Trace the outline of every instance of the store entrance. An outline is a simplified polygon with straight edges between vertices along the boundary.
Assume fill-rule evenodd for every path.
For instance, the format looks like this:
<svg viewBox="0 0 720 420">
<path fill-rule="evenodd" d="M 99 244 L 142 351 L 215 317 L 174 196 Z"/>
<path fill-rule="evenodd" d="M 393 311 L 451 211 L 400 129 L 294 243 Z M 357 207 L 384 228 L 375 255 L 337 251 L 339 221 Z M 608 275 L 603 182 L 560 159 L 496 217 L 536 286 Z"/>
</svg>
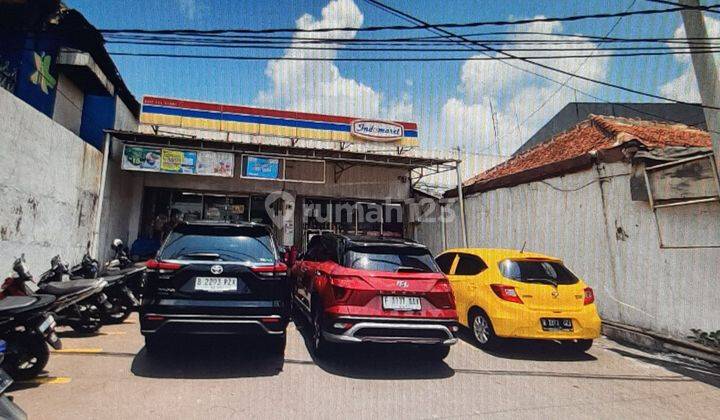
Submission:
<svg viewBox="0 0 720 420">
<path fill-rule="evenodd" d="M 256 222 L 270 225 L 272 221 L 265 208 L 265 196 L 257 195 L 227 194 L 223 193 L 190 191 L 184 190 L 146 187 L 144 193 L 140 232 L 143 237 L 162 241 L 169 231 L 180 221 L 189 221 L 204 220 L 234 222 Z"/>
</svg>

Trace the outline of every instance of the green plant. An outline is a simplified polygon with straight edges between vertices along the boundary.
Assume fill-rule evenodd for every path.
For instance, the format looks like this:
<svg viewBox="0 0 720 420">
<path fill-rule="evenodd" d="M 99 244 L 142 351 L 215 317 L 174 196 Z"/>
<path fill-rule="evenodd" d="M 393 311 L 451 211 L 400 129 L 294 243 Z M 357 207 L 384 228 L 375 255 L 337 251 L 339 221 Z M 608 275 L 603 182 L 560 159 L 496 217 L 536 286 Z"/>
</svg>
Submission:
<svg viewBox="0 0 720 420">
<path fill-rule="evenodd" d="M 698 329 L 691 329 L 692 335 L 689 335 L 687 338 L 699 344 L 710 347 L 720 348 L 720 329 L 713 332 L 708 332 Z"/>
</svg>

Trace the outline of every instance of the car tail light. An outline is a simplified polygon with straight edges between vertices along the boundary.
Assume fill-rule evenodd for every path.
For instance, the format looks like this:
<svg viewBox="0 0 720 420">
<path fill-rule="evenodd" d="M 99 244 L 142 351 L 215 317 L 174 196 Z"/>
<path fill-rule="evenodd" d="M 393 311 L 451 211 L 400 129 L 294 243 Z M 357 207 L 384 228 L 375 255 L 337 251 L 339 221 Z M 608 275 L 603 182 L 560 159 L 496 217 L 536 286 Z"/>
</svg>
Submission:
<svg viewBox="0 0 720 420">
<path fill-rule="evenodd" d="M 355 306 L 362 306 L 368 303 L 371 299 L 377 295 L 377 290 L 360 277 L 354 276 L 330 276 L 329 281 L 335 302 Z"/>
<path fill-rule="evenodd" d="M 523 304 L 522 300 L 518 295 L 516 289 L 512 286 L 503 285 L 499 284 L 491 284 L 491 287 L 494 293 L 500 298 L 506 301 Z"/>
<path fill-rule="evenodd" d="M 278 262 L 273 265 L 265 266 L 255 266 L 251 267 L 251 271 L 258 275 L 262 277 L 273 277 L 279 275 L 286 274 L 288 269 L 286 264 L 282 262 Z"/>
<path fill-rule="evenodd" d="M 426 299 L 436 307 L 440 309 L 450 309 L 455 308 L 455 301 L 453 292 L 449 282 L 445 278 L 436 282 L 432 289 L 426 294 Z"/>
<path fill-rule="evenodd" d="M 584 305 L 588 305 L 594 303 L 595 300 L 593 288 L 587 287 L 584 290 Z"/>
<path fill-rule="evenodd" d="M 145 319 L 149 321 L 161 321 L 165 319 L 164 316 L 152 314 L 149 314 L 145 316 Z"/>
<path fill-rule="evenodd" d="M 176 263 L 167 262 L 159 260 L 154 259 L 152 260 L 147 260 L 146 265 L 147 269 L 151 270 L 172 271 L 178 270 L 182 268 L 182 264 Z"/>
</svg>

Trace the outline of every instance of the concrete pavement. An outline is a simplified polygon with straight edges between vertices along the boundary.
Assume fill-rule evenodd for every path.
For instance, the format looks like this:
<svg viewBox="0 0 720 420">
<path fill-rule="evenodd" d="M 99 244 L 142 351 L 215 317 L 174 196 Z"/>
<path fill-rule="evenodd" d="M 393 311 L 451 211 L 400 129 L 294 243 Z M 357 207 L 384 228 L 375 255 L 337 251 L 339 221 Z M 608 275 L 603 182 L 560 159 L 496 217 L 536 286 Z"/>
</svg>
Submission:
<svg viewBox="0 0 720 420">
<path fill-rule="evenodd" d="M 173 351 L 155 358 L 145 354 L 136 316 L 126 324 L 103 327 L 101 335 L 80 338 L 69 332 L 62 334 L 65 352 L 52 354 L 47 378 L 19 385 L 11 394 L 32 419 L 119 418 L 168 418 L 360 418 L 465 418 L 469 417 L 522 418 L 640 418 L 716 418 L 720 400 L 720 371 L 710 366 L 677 356 L 650 354 L 601 338 L 587 354 L 579 356 L 560 352 L 559 345 L 515 342 L 505 351 L 490 355 L 461 340 L 443 363 L 421 362 L 408 350 L 384 347 L 347 349 L 346 353 L 331 361 L 315 362 L 307 350 L 302 329 L 291 325 L 284 357 L 268 356 L 264 345 L 220 340 L 175 343 Z"/>
</svg>

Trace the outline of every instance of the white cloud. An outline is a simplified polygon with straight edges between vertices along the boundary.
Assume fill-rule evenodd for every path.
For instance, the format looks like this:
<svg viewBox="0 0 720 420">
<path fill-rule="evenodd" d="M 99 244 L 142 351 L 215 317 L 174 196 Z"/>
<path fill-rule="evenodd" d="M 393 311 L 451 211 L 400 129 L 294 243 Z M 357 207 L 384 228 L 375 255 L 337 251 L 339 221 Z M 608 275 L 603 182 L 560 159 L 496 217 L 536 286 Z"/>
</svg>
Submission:
<svg viewBox="0 0 720 420">
<path fill-rule="evenodd" d="M 391 102 L 388 110 L 384 114 L 387 119 L 399 121 L 414 121 L 413 111 L 414 111 L 412 100 L 411 102 L 409 95 L 405 94 L 399 99 L 395 100 Z"/>
<path fill-rule="evenodd" d="M 598 85 L 574 78 L 556 93 L 560 85 L 522 70 L 528 70 L 564 83 L 568 77 L 517 60 L 507 61 L 494 60 L 478 61 L 468 60 L 462 65 L 458 89 L 459 95 L 449 99 L 443 107 L 440 119 L 441 130 L 449 136 L 450 145 L 459 145 L 469 151 L 494 152 L 498 150 L 493 127 L 493 116 L 494 112 L 500 152 L 506 154 L 512 152 L 549 119 L 570 101 L 588 99 L 583 97 L 577 98 L 572 87 L 591 93 L 598 91 Z M 584 64 L 585 59 L 546 60 L 542 62 L 572 73 L 595 79 L 603 79 L 607 76 L 609 58 L 591 58 Z M 562 32 L 562 23 L 538 22 L 516 29 L 520 31 L 545 32 Z M 556 55 L 556 52 L 531 52 L 524 55 Z M 593 43 L 577 43 L 574 47 L 594 47 Z M 477 54 L 473 58 L 482 58 L 487 56 Z M 537 40 L 539 35 L 527 35 Z M 522 36 L 515 36 L 514 39 L 522 39 Z M 492 103 L 493 112 L 489 111 Z M 517 57 L 523 55 L 516 52 Z"/>
<path fill-rule="evenodd" d="M 342 75 L 338 67 L 331 61 L 301 61 L 271 60 L 266 67 L 265 74 L 271 81 L 271 87 L 258 93 L 255 102 L 262 106 L 281 108 L 310 112 L 357 116 L 380 119 L 382 95 L 367 85 Z M 319 19 L 307 13 L 296 20 L 296 27 L 302 29 L 315 29 L 337 27 L 359 27 L 363 24 L 364 16 L 353 0 L 332 0 L 322 10 Z M 333 50 L 311 50 L 287 49 L 283 57 L 324 58 L 334 59 L 338 54 Z M 327 38 L 328 43 L 320 45 L 324 47 L 339 46 L 331 41 L 337 38 L 354 38 L 357 31 L 316 32 L 306 36 Z M 404 101 L 400 101 L 391 105 L 390 110 L 407 116 L 408 109 Z M 300 33 L 294 37 L 294 45 L 304 34 Z"/>
<path fill-rule="evenodd" d="M 692 65 L 691 58 L 689 55 L 675 55 L 675 60 L 683 66 L 682 73 L 662 86 L 660 92 L 661 95 L 670 98 L 690 102 L 700 102 L 700 95 L 698 90 L 697 83 Z M 720 36 L 720 20 L 710 17 L 705 17 L 705 22 L 709 37 L 716 37 Z M 684 25 L 680 24 L 673 33 L 674 38 L 686 38 Z M 677 44 L 668 44 L 672 46 L 677 46 Z M 716 58 L 717 63 L 717 54 L 713 54 Z"/>
<path fill-rule="evenodd" d="M 197 5 L 195 0 L 177 0 L 179 10 L 184 14 L 191 20 L 195 18 L 197 11 Z"/>
</svg>

